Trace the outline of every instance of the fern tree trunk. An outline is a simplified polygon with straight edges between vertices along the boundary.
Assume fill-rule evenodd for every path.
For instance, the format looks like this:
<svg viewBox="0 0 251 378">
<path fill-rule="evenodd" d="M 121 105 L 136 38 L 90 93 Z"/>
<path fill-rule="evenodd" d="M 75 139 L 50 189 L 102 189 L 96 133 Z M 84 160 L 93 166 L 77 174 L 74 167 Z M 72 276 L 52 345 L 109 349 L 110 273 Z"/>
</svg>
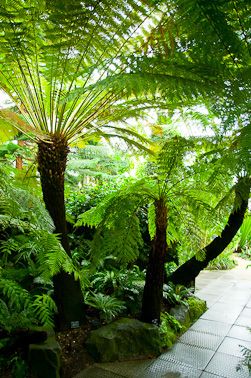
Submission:
<svg viewBox="0 0 251 378">
<path fill-rule="evenodd" d="M 40 175 L 44 202 L 49 213 L 55 225 L 55 233 L 59 234 L 61 239 L 61 244 L 69 256 L 70 250 L 67 234 L 67 230 L 65 209 L 64 188 L 64 176 L 69 149 L 66 141 L 60 137 L 53 137 L 48 141 L 40 141 L 38 144 L 38 168 Z M 61 272 L 53 277 L 54 289 L 54 297 L 58 310 L 58 314 L 56 318 L 56 328 L 60 330 L 70 329 L 72 321 L 79 321 L 81 325 L 84 319 L 83 299 L 79 282 L 74 280 L 74 277 L 64 272 Z"/>
<path fill-rule="evenodd" d="M 228 245 L 241 227 L 248 204 L 249 192 L 250 194 L 251 180 L 248 178 L 244 177 L 239 179 L 235 189 L 235 197 L 234 206 L 227 223 L 220 236 L 216 237 L 211 243 L 206 246 L 203 250 L 205 257 L 203 261 L 199 261 L 195 255 L 190 259 L 179 267 L 173 274 L 166 278 L 167 281 L 188 286 L 193 282 L 200 272 L 202 270 L 207 267 L 210 261 L 220 255 Z"/>
<path fill-rule="evenodd" d="M 167 208 L 164 199 L 161 198 L 155 202 L 156 220 L 156 233 L 152 245 L 151 251 L 150 251 L 145 284 L 143 295 L 141 318 L 143 322 L 160 324 L 160 315 L 163 296 L 164 270 L 164 265 L 166 260 L 167 246 L 166 238 L 167 220 Z"/>
</svg>

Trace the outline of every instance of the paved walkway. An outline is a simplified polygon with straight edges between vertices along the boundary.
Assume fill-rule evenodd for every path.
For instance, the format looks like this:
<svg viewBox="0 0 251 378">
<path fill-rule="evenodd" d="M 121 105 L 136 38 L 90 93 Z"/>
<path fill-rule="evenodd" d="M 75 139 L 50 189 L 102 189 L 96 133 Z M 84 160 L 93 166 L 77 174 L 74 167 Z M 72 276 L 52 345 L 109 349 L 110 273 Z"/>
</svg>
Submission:
<svg viewBox="0 0 251 378">
<path fill-rule="evenodd" d="M 196 295 L 207 301 L 208 309 L 194 325 L 185 333 L 181 337 L 170 350 L 153 360 L 134 361 L 117 363 L 96 364 L 90 368 L 78 374 L 75 378 L 114 378 L 124 377 L 153 378 L 157 377 L 176 378 L 215 378 L 219 377 L 230 378 L 243 378 L 250 377 L 246 366 L 237 372 L 236 368 L 242 359 L 241 345 L 251 349 L 251 332 L 246 328 L 251 326 L 251 267 L 246 269 L 247 262 L 240 260 L 238 267 L 229 271 L 203 271 L 196 280 Z"/>
</svg>

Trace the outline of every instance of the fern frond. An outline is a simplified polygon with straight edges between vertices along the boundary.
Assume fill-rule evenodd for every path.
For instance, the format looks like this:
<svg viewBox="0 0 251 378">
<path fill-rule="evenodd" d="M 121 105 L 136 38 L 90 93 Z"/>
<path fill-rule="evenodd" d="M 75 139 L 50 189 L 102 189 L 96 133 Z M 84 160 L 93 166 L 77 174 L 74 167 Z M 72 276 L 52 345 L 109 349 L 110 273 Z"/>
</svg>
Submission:
<svg viewBox="0 0 251 378">
<path fill-rule="evenodd" d="M 15 307 L 17 311 L 21 311 L 21 309 L 25 309 L 29 307 L 31 303 L 31 299 L 29 294 L 27 290 L 23 289 L 20 285 L 13 281 L 7 279 L 1 278 L 0 279 L 0 289 L 8 301 L 9 305 Z"/>
<path fill-rule="evenodd" d="M 55 313 L 57 312 L 57 308 L 55 303 L 52 298 L 48 295 L 44 294 L 40 295 L 36 295 L 35 298 L 36 298 L 32 304 L 32 306 L 37 317 L 42 326 L 49 328 L 53 328 L 54 324 L 53 318 Z"/>
</svg>

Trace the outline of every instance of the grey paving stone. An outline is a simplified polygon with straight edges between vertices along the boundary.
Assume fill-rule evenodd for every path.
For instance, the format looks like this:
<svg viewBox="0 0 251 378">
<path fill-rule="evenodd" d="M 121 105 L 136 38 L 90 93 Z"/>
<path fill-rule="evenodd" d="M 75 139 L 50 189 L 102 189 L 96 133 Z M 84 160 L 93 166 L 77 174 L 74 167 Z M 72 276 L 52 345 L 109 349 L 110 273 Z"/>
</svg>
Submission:
<svg viewBox="0 0 251 378">
<path fill-rule="evenodd" d="M 251 320 L 251 308 L 249 308 L 245 307 L 240 315 L 245 317 L 249 317 Z"/>
<path fill-rule="evenodd" d="M 120 378 L 125 376 L 118 375 L 114 373 L 113 373 L 97 367 L 95 365 L 91 367 L 84 370 L 75 376 L 73 377 L 76 378 Z"/>
<path fill-rule="evenodd" d="M 201 376 L 199 377 L 202 378 L 222 378 L 222 376 L 217 375 L 210 373 L 206 372 L 203 372 Z"/>
<path fill-rule="evenodd" d="M 234 356 L 232 356 L 222 353 L 217 352 L 207 366 L 205 370 L 206 371 L 225 378 L 250 378 L 248 370 L 247 366 L 243 366 L 240 370 L 237 370 L 237 366 L 241 363 L 242 359 Z"/>
<path fill-rule="evenodd" d="M 157 378 L 161 377 L 172 378 L 199 378 L 201 374 L 201 370 L 196 369 L 193 367 L 189 365 L 181 363 L 175 359 L 168 361 L 163 360 L 159 358 L 159 359 L 152 363 L 150 367 L 142 374 L 137 375 L 137 378 Z"/>
<path fill-rule="evenodd" d="M 243 305 L 234 303 L 226 303 L 216 302 L 211 308 L 212 311 L 221 312 L 225 314 L 226 313 L 236 314 L 239 315 L 243 310 Z"/>
<path fill-rule="evenodd" d="M 213 350 L 216 350 L 222 341 L 224 337 L 225 336 L 219 336 L 193 330 L 188 330 L 185 334 L 180 337 L 179 341 L 183 343 L 195 346 L 202 348 Z"/>
<path fill-rule="evenodd" d="M 213 355 L 214 351 L 207 349 L 200 348 L 198 347 L 185 344 L 178 342 L 172 348 L 169 352 L 163 354 L 158 358 L 163 360 L 172 361 L 178 361 L 181 363 L 193 366 L 195 368 L 199 369 L 203 369 L 207 364 Z"/>
<path fill-rule="evenodd" d="M 235 324 L 237 325 L 249 327 L 251 327 L 251 319 L 250 317 L 246 317 L 246 316 L 241 315 L 236 319 Z"/>
<path fill-rule="evenodd" d="M 250 281 L 246 282 L 247 281 L 242 282 L 238 281 L 237 282 L 235 287 L 238 289 L 251 289 L 251 283 Z"/>
<path fill-rule="evenodd" d="M 231 325 L 232 324 L 237 320 L 239 313 L 240 312 L 235 311 L 231 312 L 227 312 L 213 311 L 213 309 L 210 309 L 204 313 L 201 317 L 202 319 L 206 319 L 226 323 Z"/>
<path fill-rule="evenodd" d="M 224 293 L 222 300 L 225 297 L 232 300 L 233 305 L 235 302 L 242 301 L 248 302 L 250 295 L 250 289 L 246 290 L 237 290 L 231 289 Z"/>
<path fill-rule="evenodd" d="M 190 329 L 191 330 L 201 331 L 207 333 L 220 336 L 226 336 L 229 331 L 232 325 L 224 323 L 210 320 L 200 318 L 197 322 L 194 323 Z"/>
<path fill-rule="evenodd" d="M 223 341 L 218 350 L 218 352 L 224 353 L 235 356 L 239 357 L 243 357 L 243 353 L 242 351 L 243 347 L 249 348 L 250 350 L 251 346 L 251 342 L 250 342 L 243 340 L 235 339 L 237 338 L 226 337 Z"/>
<path fill-rule="evenodd" d="M 201 374 L 201 371 L 190 365 L 182 363 L 174 358 L 171 360 L 163 360 L 159 358 L 149 366 L 143 375 L 137 375 L 137 378 L 153 378 L 157 377 L 180 378 L 199 378 Z"/>
<path fill-rule="evenodd" d="M 248 328 L 243 326 L 233 325 L 229 332 L 227 336 L 251 342 L 251 333 Z"/>
<path fill-rule="evenodd" d="M 210 294 L 206 294 L 202 292 L 196 292 L 195 295 L 199 298 L 205 300 L 207 304 L 208 309 L 209 308 L 214 304 L 216 303 L 219 298 L 219 296 Z"/>
<path fill-rule="evenodd" d="M 247 299 L 245 298 L 231 298 L 231 294 L 227 295 L 229 296 L 222 296 L 219 300 L 219 302 L 228 304 L 232 304 L 234 303 L 236 305 L 241 305 L 245 306 L 247 302 Z"/>
<path fill-rule="evenodd" d="M 107 371 L 111 372 L 124 377 L 135 377 L 135 376 L 143 374 L 145 371 L 151 364 L 154 360 L 134 360 L 136 361 L 115 362 L 111 363 L 107 363 L 97 364 L 97 367 L 104 369 Z"/>
</svg>

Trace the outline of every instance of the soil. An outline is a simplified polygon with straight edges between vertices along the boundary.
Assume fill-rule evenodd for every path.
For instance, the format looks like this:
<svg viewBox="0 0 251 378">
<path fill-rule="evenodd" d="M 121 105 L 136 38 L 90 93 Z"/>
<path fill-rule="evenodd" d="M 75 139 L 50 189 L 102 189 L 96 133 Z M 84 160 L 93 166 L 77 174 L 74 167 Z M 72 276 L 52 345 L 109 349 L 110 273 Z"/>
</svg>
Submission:
<svg viewBox="0 0 251 378">
<path fill-rule="evenodd" d="M 91 328 L 90 324 L 88 323 L 78 328 L 58 333 L 56 336 L 61 348 L 61 365 L 62 363 L 60 378 L 72 378 L 78 373 L 94 363 L 93 359 L 88 353 L 85 347 L 85 343 Z"/>
</svg>

